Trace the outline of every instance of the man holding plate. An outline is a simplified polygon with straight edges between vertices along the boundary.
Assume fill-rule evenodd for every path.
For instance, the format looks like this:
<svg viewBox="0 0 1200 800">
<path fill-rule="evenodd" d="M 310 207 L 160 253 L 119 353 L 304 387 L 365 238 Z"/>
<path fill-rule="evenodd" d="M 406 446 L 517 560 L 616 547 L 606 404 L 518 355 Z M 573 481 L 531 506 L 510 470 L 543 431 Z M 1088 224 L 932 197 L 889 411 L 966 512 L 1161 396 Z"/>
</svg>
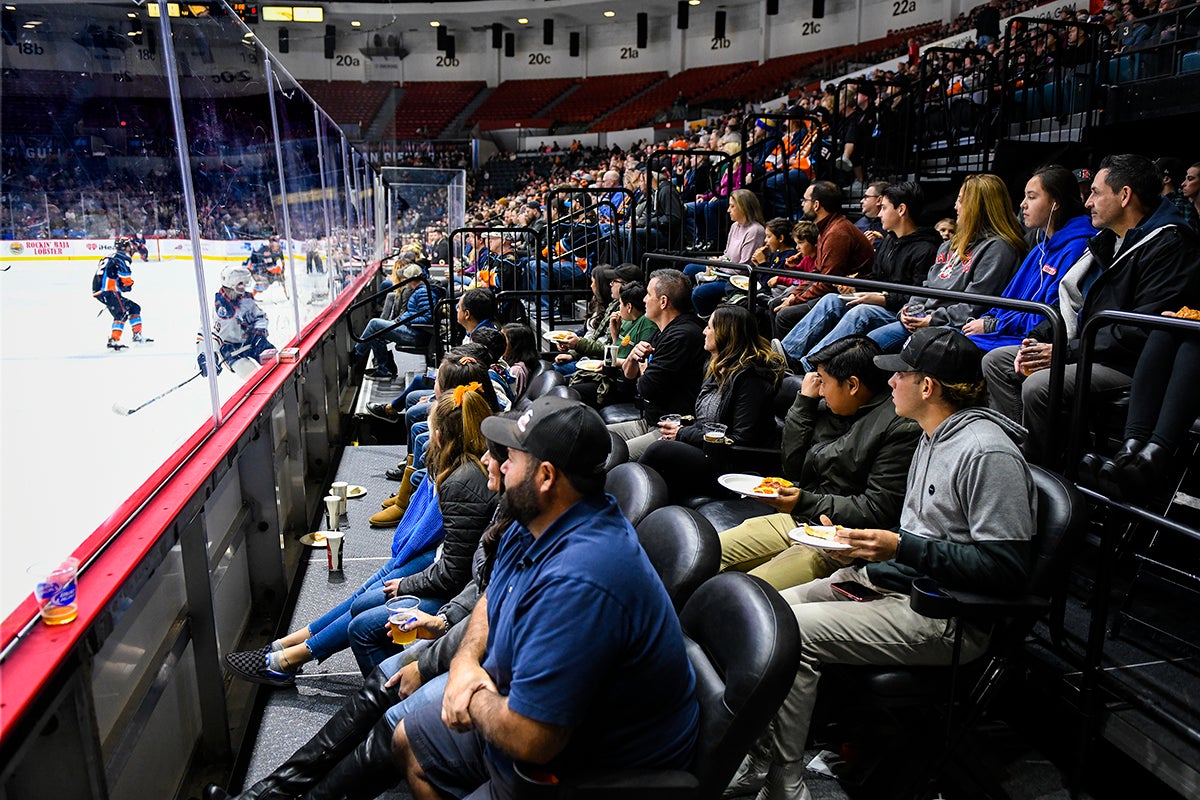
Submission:
<svg viewBox="0 0 1200 800">
<path fill-rule="evenodd" d="M 798 621 L 804 646 L 797 676 L 770 730 L 768 749 L 752 751 L 735 781 L 743 781 L 770 762 L 759 800 L 804 800 L 811 797 L 804 781 L 804 748 L 823 664 L 950 664 L 958 621 L 923 618 L 909 607 L 911 581 L 927 575 L 946 588 L 1002 593 L 1021 591 L 1026 584 L 1034 528 L 1035 486 L 1019 446 L 1026 431 L 987 407 L 981 364 L 982 354 L 964 335 L 948 328 L 926 328 L 914 333 L 899 356 L 875 356 L 879 368 L 895 371 L 890 381 L 897 414 L 917 421 L 923 432 L 910 468 L 899 530 L 843 529 L 836 536 L 851 548 L 833 554 L 838 560 L 869 562 L 864 566 L 846 566 L 826 578 L 783 591 Z M 987 632 L 964 624 L 961 655 L 966 662 L 985 652 Z M 831 587 L 859 584 L 858 602 Z M 861 601 L 878 593 L 872 603 Z"/>
</svg>

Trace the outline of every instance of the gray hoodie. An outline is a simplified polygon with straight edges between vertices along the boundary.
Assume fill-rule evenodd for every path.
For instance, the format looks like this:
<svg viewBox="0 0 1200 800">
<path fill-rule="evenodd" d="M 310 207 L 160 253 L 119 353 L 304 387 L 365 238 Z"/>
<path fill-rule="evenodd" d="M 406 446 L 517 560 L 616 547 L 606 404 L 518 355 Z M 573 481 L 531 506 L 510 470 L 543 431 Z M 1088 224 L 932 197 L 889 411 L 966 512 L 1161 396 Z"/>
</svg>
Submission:
<svg viewBox="0 0 1200 800">
<path fill-rule="evenodd" d="M 900 527 L 901 543 L 895 559 L 867 566 L 869 579 L 878 585 L 907 594 L 914 577 L 929 576 L 947 588 L 1008 594 L 1022 591 L 1026 585 L 1036 513 L 1036 493 L 1030 472 L 1018 446 L 1026 434 L 1025 429 L 989 408 L 973 407 L 954 413 L 930 435 L 921 436 L 909 470 Z"/>
<path fill-rule="evenodd" d="M 967 247 L 965 257 L 960 259 L 952 249 L 950 241 L 943 243 L 936 254 L 936 259 L 922 285 L 931 288 L 995 296 L 1000 296 L 1020 264 L 1024 255 L 998 236 L 970 243 Z M 909 302 L 909 306 L 922 308 L 930 315 L 930 325 L 960 327 L 971 318 L 981 316 L 989 307 L 987 303 L 977 304 L 919 297 L 919 286 Z"/>
</svg>

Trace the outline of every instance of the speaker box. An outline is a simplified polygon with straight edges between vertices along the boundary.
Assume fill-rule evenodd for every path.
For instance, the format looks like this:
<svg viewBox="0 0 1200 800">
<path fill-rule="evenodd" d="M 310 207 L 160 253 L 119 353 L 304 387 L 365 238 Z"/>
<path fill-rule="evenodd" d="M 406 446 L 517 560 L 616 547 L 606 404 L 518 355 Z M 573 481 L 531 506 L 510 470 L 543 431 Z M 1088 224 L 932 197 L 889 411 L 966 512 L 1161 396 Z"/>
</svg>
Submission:
<svg viewBox="0 0 1200 800">
<path fill-rule="evenodd" d="M 491 43 L 492 49 L 500 50 L 503 46 L 503 36 L 504 32 L 501 23 L 493 23 L 491 27 L 492 45 Z"/>
<path fill-rule="evenodd" d="M 570 57 L 579 57 L 581 49 L 581 38 L 579 32 L 571 32 L 569 35 L 569 51 Z"/>
<path fill-rule="evenodd" d="M 637 29 L 636 38 L 636 46 L 640 49 L 645 49 L 648 45 L 648 14 L 645 12 L 639 12 L 636 17 Z"/>
<path fill-rule="evenodd" d="M 553 45 L 554 39 L 554 21 L 551 19 L 546 19 L 543 23 L 543 39 L 544 45 L 549 46 Z"/>
<path fill-rule="evenodd" d="M 824 17 L 825 11 L 825 0 L 813 0 L 813 8 L 812 15 L 814 19 L 819 19 Z"/>
<path fill-rule="evenodd" d="M 726 35 L 726 11 L 717 11 L 715 15 L 714 38 L 719 39 L 724 39 Z"/>
<path fill-rule="evenodd" d="M 779 12 L 779 0 L 766 0 L 766 6 L 765 13 L 769 16 L 776 16 Z"/>
<path fill-rule="evenodd" d="M 456 41 L 454 36 L 446 36 L 446 47 L 444 52 L 447 60 L 454 59 L 456 55 Z"/>
<path fill-rule="evenodd" d="M 439 51 L 445 51 L 447 46 L 446 43 L 449 36 L 448 28 L 443 24 L 436 28 L 435 27 L 436 37 L 436 46 Z"/>
<path fill-rule="evenodd" d="M 281 27 L 278 32 L 278 49 L 281 54 L 287 54 L 290 48 L 289 33 L 287 27 Z"/>
<path fill-rule="evenodd" d="M 689 5 L 687 0 L 679 0 L 677 7 L 677 29 L 682 30 L 687 30 L 689 26 Z"/>
<path fill-rule="evenodd" d="M 515 34 L 511 32 L 506 32 L 504 35 L 504 51 L 505 57 L 515 57 Z"/>
<path fill-rule="evenodd" d="M 336 25 L 326 25 L 325 29 L 324 44 L 324 58 L 333 60 L 336 47 Z"/>
</svg>

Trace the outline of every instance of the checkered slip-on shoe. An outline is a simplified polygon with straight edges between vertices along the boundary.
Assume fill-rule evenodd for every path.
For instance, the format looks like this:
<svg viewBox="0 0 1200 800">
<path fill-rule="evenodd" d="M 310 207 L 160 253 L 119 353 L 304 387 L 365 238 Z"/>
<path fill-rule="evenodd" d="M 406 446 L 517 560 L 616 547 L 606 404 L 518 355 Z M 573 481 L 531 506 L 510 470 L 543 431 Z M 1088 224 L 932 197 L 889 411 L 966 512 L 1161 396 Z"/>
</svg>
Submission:
<svg viewBox="0 0 1200 800">
<path fill-rule="evenodd" d="M 258 650 L 235 652 L 226 654 L 225 659 L 227 667 L 232 674 L 246 681 L 276 687 L 287 687 L 295 684 L 295 674 L 275 671 L 267 668 L 267 653 L 269 646 Z"/>
</svg>

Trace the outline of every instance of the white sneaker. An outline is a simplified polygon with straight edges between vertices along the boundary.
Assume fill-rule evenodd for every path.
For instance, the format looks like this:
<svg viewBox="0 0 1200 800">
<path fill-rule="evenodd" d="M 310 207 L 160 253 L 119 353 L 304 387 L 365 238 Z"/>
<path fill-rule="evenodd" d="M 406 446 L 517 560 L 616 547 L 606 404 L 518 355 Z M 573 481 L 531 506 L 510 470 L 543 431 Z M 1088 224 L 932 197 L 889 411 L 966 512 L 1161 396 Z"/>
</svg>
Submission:
<svg viewBox="0 0 1200 800">
<path fill-rule="evenodd" d="M 757 795 L 756 800 L 811 800 L 811 795 L 804 779 L 805 766 L 803 762 L 790 762 L 781 764 L 772 764 L 768 770 L 765 783 Z"/>
</svg>

